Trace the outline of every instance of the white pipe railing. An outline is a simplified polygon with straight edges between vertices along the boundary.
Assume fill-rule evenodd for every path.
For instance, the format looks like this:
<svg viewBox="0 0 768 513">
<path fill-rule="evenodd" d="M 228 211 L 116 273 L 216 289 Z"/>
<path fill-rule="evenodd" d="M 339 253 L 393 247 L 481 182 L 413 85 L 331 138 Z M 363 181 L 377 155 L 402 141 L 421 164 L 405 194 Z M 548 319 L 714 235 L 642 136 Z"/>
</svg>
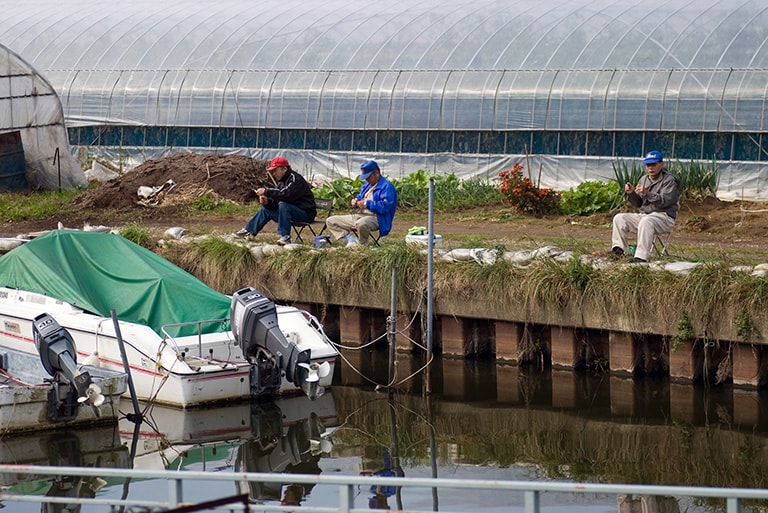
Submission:
<svg viewBox="0 0 768 513">
<path fill-rule="evenodd" d="M 273 505 L 260 503 L 257 507 L 259 511 L 294 511 L 322 513 L 362 513 L 370 510 L 366 508 L 355 508 L 356 488 L 374 485 L 408 488 L 485 490 L 496 493 L 504 491 L 520 492 L 524 496 L 524 513 L 541 513 L 541 493 L 620 495 L 684 497 L 718 499 L 724 500 L 727 513 L 741 513 L 744 499 L 768 500 L 768 489 L 724 488 L 681 486 L 614 484 L 538 481 L 518 481 L 430 478 L 289 474 L 291 484 L 339 486 L 339 502 L 335 507 Z M 21 465 L 0 465 L 0 475 L 24 475 L 86 478 L 86 477 L 166 480 L 168 494 L 165 500 L 141 498 L 119 499 L 101 497 L 91 498 L 61 497 L 16 493 L 8 488 L 0 491 L 0 504 L 12 501 L 37 504 L 46 503 L 120 506 L 142 506 L 174 509 L 183 506 L 185 511 L 193 511 L 184 499 L 184 485 L 187 480 L 190 487 L 200 487 L 200 481 L 213 482 L 254 482 L 285 483 L 287 475 L 274 473 L 216 473 L 197 471 L 179 472 L 87 467 L 52 467 Z M 231 503 L 215 507 L 227 511 L 249 511 L 248 503 L 243 504 L 243 496 L 233 496 Z M 399 510 L 405 513 L 429 513 L 421 510 Z M 213 502 L 222 502 L 212 497 Z"/>
</svg>

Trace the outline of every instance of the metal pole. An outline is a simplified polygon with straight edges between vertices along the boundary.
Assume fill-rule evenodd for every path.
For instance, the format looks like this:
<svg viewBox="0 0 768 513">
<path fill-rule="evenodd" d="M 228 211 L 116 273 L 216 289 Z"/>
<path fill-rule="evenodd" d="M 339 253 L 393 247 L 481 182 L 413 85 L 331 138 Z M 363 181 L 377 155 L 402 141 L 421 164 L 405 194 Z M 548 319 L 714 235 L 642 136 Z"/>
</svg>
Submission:
<svg viewBox="0 0 768 513">
<path fill-rule="evenodd" d="M 426 334 L 427 356 L 427 362 L 431 362 L 433 349 L 433 286 L 434 234 L 434 178 L 430 178 L 429 185 L 428 219 L 427 268 L 427 313 Z M 430 364 L 426 369 L 426 392 L 431 394 L 431 381 Z"/>
<path fill-rule="evenodd" d="M 121 356 L 124 369 L 127 374 L 127 382 L 133 405 L 135 417 L 135 422 L 141 422 L 142 416 L 138 403 L 133 382 L 129 364 L 127 358 L 124 345 L 119 326 L 118 318 L 117 318 L 115 309 L 110 310 L 113 322 L 117 340 Z"/>
<path fill-rule="evenodd" d="M 391 394 L 395 379 L 395 357 L 396 335 L 396 322 L 397 300 L 398 274 L 397 266 L 393 266 L 391 280 L 391 307 L 388 328 L 389 362 L 389 374 L 388 385 Z"/>
</svg>

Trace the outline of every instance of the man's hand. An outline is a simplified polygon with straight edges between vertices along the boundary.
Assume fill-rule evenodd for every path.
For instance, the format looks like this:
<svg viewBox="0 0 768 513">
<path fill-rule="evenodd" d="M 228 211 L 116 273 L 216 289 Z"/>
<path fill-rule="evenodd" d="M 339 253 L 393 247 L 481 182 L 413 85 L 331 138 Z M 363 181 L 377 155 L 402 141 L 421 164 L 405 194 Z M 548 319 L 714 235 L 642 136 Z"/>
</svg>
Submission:
<svg viewBox="0 0 768 513">
<path fill-rule="evenodd" d="M 627 182 L 625 185 L 624 190 L 626 194 L 631 194 L 636 191 L 635 190 L 631 183 Z"/>
<path fill-rule="evenodd" d="M 262 205 L 267 205 L 268 201 L 269 201 L 267 196 L 263 195 L 259 195 L 258 197 L 259 199 L 259 203 Z"/>
<path fill-rule="evenodd" d="M 351 206 L 354 208 L 360 208 L 359 201 L 355 198 L 354 197 L 351 201 Z"/>
<path fill-rule="evenodd" d="M 645 197 L 646 195 L 646 191 L 643 185 L 639 184 L 638 185 L 635 189 L 635 190 L 640 196 Z"/>
</svg>

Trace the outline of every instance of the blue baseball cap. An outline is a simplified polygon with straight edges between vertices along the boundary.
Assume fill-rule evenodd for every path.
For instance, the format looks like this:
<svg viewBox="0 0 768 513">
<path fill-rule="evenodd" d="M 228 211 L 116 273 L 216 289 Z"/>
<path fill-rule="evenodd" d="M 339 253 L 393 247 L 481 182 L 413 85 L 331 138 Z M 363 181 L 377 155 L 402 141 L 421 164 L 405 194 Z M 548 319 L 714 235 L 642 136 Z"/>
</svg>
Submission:
<svg viewBox="0 0 768 513">
<path fill-rule="evenodd" d="M 661 152 L 655 150 L 649 152 L 645 155 L 642 163 L 645 165 L 650 164 L 654 164 L 663 160 Z"/>
<path fill-rule="evenodd" d="M 364 180 L 368 178 L 373 172 L 380 169 L 377 163 L 373 160 L 370 160 L 361 165 L 361 173 L 360 178 Z"/>
</svg>

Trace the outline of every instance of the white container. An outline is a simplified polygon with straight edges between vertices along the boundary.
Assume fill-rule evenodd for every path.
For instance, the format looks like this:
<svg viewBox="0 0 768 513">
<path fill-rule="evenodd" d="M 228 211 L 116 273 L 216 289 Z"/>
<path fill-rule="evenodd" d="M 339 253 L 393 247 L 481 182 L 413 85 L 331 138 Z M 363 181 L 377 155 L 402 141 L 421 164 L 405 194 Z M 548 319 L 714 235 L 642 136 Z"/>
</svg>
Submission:
<svg viewBox="0 0 768 513">
<path fill-rule="evenodd" d="M 426 246 L 428 245 L 428 235 L 406 235 L 405 238 L 406 243 L 411 244 L 416 244 Z M 434 234 L 433 239 L 433 247 L 437 247 L 441 246 L 442 242 L 442 236 L 438 234 Z"/>
</svg>

